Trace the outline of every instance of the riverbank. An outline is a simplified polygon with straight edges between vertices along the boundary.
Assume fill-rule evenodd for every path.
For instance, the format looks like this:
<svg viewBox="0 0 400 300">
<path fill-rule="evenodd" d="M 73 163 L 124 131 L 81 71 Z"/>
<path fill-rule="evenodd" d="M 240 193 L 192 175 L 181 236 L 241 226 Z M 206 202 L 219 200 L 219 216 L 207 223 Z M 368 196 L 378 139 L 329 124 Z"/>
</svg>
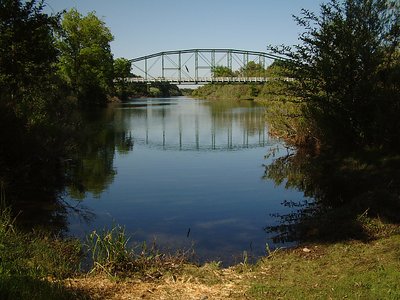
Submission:
<svg viewBox="0 0 400 300">
<path fill-rule="evenodd" d="M 210 100 L 254 100 L 262 96 L 262 94 L 265 84 L 207 84 L 196 89 L 192 91 L 191 97 L 195 97 Z"/>
<path fill-rule="evenodd" d="M 69 289 L 80 290 L 93 299 L 271 299 L 394 299 L 400 298 L 399 273 L 400 263 L 399 254 L 400 235 L 393 236 L 365 243 L 351 241 L 329 245 L 318 244 L 305 246 L 287 251 L 275 251 L 255 265 L 248 265 L 244 263 L 225 269 L 219 269 L 217 264 L 212 263 L 199 267 L 191 265 L 183 265 L 179 272 L 165 274 L 156 280 L 144 281 L 133 278 L 113 278 L 103 275 L 67 279 L 61 282 Z"/>
<path fill-rule="evenodd" d="M 12 220 L 3 217 L 7 215 L 3 213 L 0 231 L 1 258 L 0 263 L 0 299 L 278 299 L 338 299 L 342 298 L 355 299 L 398 299 L 400 295 L 400 246 L 400 227 L 393 225 L 385 224 L 377 218 L 373 219 L 365 218 L 364 227 L 379 227 L 379 235 L 367 242 L 352 240 L 328 244 L 319 243 L 305 244 L 293 249 L 280 249 L 273 251 L 253 265 L 248 264 L 244 256 L 243 262 L 228 268 L 220 268 L 219 263 L 213 262 L 199 266 L 186 262 L 180 255 L 173 258 L 147 251 L 143 257 L 143 252 L 132 261 L 126 256 L 125 239 L 119 234 L 105 233 L 100 240 L 95 240 L 97 249 L 108 249 L 108 254 L 101 259 L 97 256 L 90 272 L 82 272 L 83 257 L 87 250 L 86 246 L 74 240 L 64 240 L 52 237 L 42 233 L 23 233 L 14 227 Z"/>
</svg>

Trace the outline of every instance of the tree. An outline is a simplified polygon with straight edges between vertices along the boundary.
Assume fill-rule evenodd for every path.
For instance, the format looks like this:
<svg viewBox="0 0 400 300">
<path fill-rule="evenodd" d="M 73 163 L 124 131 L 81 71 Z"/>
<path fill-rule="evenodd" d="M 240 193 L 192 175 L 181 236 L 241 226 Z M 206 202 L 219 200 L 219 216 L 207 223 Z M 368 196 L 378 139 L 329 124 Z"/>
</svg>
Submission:
<svg viewBox="0 0 400 300">
<path fill-rule="evenodd" d="M 43 3 L 36 4 L 35 0 L 28 1 L 23 4 L 21 1 L 13 0 L 5 0 L 0 2 L 0 88 L 1 104 L 10 109 L 20 118 L 25 118 L 28 122 L 33 123 L 43 118 L 46 113 L 46 106 L 49 100 L 46 94 L 51 87 L 54 78 L 52 75 L 55 71 L 54 65 L 57 60 L 57 50 L 54 44 L 54 31 L 58 29 L 59 15 L 49 16 L 42 12 L 43 7 Z"/>
<path fill-rule="evenodd" d="M 97 105 L 106 103 L 106 95 L 112 92 L 113 68 L 113 59 L 110 47 L 110 43 L 113 39 L 111 32 L 99 18 L 92 12 L 86 16 L 82 16 L 76 9 L 72 9 L 64 14 L 62 22 L 63 33 L 59 36 L 58 44 L 61 52 L 59 66 L 61 75 L 68 83 L 79 100 L 81 104 L 86 105 L 96 104 Z"/>
<path fill-rule="evenodd" d="M 70 133 L 68 129 L 73 123 L 69 118 L 69 113 L 73 103 L 66 101 L 62 82 L 56 75 L 56 65 L 58 52 L 55 43 L 55 35 L 59 28 L 60 15 L 48 15 L 43 12 L 43 1 L 37 1 L 1 0 L 0 5 L 0 138 L 0 183 L 7 191 L 7 201 L 10 202 L 24 199 L 29 196 L 28 201 L 43 200 L 59 188 L 64 175 L 61 163 L 66 151 L 66 144 Z"/>
<path fill-rule="evenodd" d="M 125 79 L 132 76 L 131 71 L 131 63 L 128 59 L 124 58 L 118 58 L 114 60 L 114 78 L 117 79 Z"/>
<path fill-rule="evenodd" d="M 242 76 L 249 77 L 263 77 L 265 74 L 265 70 L 262 64 L 256 63 L 253 61 L 251 61 L 241 68 L 239 72 Z"/>
<path fill-rule="evenodd" d="M 291 48 L 287 47 L 280 48 L 270 47 L 277 53 L 285 55 L 292 60 L 287 65 L 287 76 L 295 79 L 293 91 L 295 95 L 302 98 L 306 103 L 304 113 L 319 142 L 324 145 L 341 146 L 345 145 L 362 146 L 381 146 L 398 147 L 398 133 L 400 129 L 399 115 L 400 111 L 399 86 L 400 82 L 399 69 L 400 5 L 398 1 L 376 0 L 332 0 L 328 3 L 321 5 L 321 14 L 317 15 L 307 10 L 302 10 L 302 15 L 294 18 L 305 31 L 299 38 L 302 43 Z"/>
<path fill-rule="evenodd" d="M 212 71 L 213 77 L 235 77 L 235 75 L 233 71 L 230 68 L 222 66 L 214 66 L 211 71 Z"/>
<path fill-rule="evenodd" d="M 122 58 L 118 58 L 114 60 L 114 78 L 116 94 L 122 99 L 125 99 L 127 96 L 127 78 L 128 78 L 132 76 L 131 71 L 131 63 L 128 59 Z"/>
</svg>

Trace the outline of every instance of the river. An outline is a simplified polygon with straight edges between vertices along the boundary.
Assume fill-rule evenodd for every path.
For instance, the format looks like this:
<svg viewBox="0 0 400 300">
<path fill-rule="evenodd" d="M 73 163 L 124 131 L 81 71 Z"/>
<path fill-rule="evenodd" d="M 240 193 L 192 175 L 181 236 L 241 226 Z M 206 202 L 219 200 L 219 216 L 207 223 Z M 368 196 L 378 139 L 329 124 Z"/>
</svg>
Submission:
<svg viewBox="0 0 400 300">
<path fill-rule="evenodd" d="M 81 178 L 80 186 L 67 188 L 63 199 L 73 210 L 68 214 L 69 234 L 83 238 L 89 232 L 119 224 L 124 226 L 132 241 L 155 243 L 164 251 L 194 248 L 195 260 L 200 262 L 214 260 L 229 264 L 243 261 L 243 256 L 258 257 L 265 254 L 267 243 L 270 248 L 293 246 L 291 243 L 280 243 L 264 228 L 280 224 L 277 216 L 291 213 L 294 209 L 281 204 L 286 201 L 300 202 L 306 200 L 302 191 L 285 187 L 285 180 L 279 184 L 264 177 L 265 169 L 273 160 L 288 153 L 282 141 L 269 137 L 263 108 L 250 101 L 238 102 L 214 102 L 183 97 L 132 99 L 128 103 L 116 104 L 101 111 L 90 114 L 87 121 L 88 138 L 80 149 L 81 163 L 74 170 L 74 175 Z"/>
</svg>

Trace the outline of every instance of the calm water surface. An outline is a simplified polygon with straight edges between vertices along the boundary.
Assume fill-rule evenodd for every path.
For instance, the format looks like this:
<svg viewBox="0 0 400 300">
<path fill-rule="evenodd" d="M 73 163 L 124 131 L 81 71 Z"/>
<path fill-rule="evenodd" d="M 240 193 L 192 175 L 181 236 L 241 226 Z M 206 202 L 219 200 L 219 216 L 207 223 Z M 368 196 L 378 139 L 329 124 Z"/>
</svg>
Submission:
<svg viewBox="0 0 400 300">
<path fill-rule="evenodd" d="M 270 138 L 264 116 L 263 108 L 250 102 L 212 102 L 179 97 L 164 99 L 132 99 L 129 103 L 119 104 L 91 116 L 89 126 L 92 130 L 82 152 L 83 162 L 80 171 L 84 183 L 82 189 L 68 189 L 65 199 L 69 204 L 90 214 L 83 218 L 81 213 L 69 214 L 69 230 L 71 234 L 83 237 L 88 232 L 117 224 L 123 225 L 135 241 L 155 241 L 163 249 L 194 248 L 198 260 L 221 260 L 226 264 L 240 261 L 244 250 L 250 255 L 264 255 L 266 242 L 272 247 L 285 247 L 289 244 L 273 244 L 272 235 L 263 230 L 267 226 L 277 225 L 279 221 L 273 214 L 287 214 L 291 209 L 282 205 L 283 201 L 303 201 L 303 192 L 284 188 L 284 184 L 277 186 L 274 182 L 263 179 L 265 168 L 273 159 L 288 153 L 281 141 Z"/>
</svg>

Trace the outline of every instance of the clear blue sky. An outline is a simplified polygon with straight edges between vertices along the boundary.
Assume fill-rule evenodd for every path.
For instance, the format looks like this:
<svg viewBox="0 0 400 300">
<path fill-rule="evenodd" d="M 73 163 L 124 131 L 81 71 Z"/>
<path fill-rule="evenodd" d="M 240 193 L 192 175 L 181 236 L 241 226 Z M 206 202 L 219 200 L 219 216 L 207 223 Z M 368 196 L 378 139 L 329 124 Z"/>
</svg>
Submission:
<svg viewBox="0 0 400 300">
<path fill-rule="evenodd" d="M 114 40 L 111 44 L 114 57 L 133 58 L 162 51 L 196 48 L 232 48 L 259 51 L 265 51 L 268 44 L 276 45 L 281 44 L 291 45 L 297 43 L 297 39 L 300 29 L 293 20 L 292 15 L 299 15 L 301 8 L 309 9 L 315 12 L 319 12 L 319 4 L 327 1 L 316 0 L 187 0 L 46 0 L 46 13 L 56 12 L 74 7 L 84 15 L 91 11 L 95 11 L 97 16 L 103 20 L 114 36 Z"/>
</svg>

